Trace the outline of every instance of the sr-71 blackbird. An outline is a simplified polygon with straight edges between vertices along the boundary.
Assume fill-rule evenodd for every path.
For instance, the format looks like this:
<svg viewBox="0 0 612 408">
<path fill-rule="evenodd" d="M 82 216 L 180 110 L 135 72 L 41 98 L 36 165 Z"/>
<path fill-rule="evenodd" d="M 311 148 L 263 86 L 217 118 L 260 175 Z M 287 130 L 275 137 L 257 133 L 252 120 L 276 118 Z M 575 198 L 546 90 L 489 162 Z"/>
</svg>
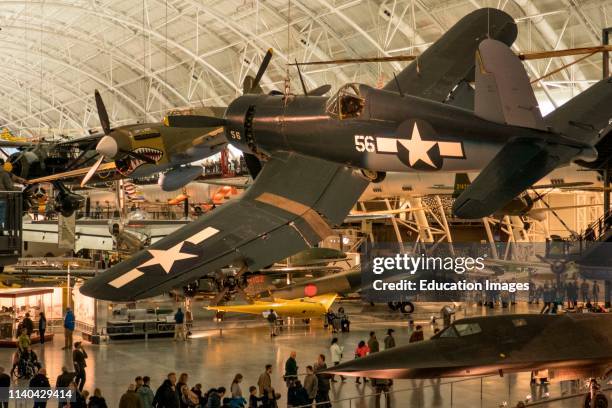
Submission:
<svg viewBox="0 0 612 408">
<path fill-rule="evenodd" d="M 517 29 L 512 17 L 496 9 L 480 9 L 463 18 L 381 90 L 359 84 L 347 84 L 330 98 L 311 95 L 304 85 L 304 95 L 262 94 L 259 82 L 272 54 L 267 55 L 255 79 L 244 82 L 245 94 L 230 103 L 223 117 L 181 115 L 168 118 L 169 125 L 180 127 L 223 127 L 228 142 L 243 150 L 255 181 L 242 197 L 201 218 L 86 283 L 81 289 L 84 294 L 110 300 L 129 300 L 150 297 L 187 283 L 229 264 L 241 264 L 246 270 L 256 270 L 316 244 L 331 233 L 331 225 L 340 224 L 369 183 L 380 181 L 387 171 L 481 172 L 454 203 L 454 214 L 466 218 L 479 218 L 496 212 L 526 188 L 556 168 L 579 159 L 595 160 L 598 152 L 593 147 L 610 117 L 610 109 L 603 109 L 612 95 L 612 84 L 607 80 L 599 82 L 546 117 L 541 116 L 529 80 L 519 59 L 508 48 L 516 39 Z M 474 111 L 455 106 L 464 92 L 474 99 Z M 475 90 L 466 85 L 475 77 Z"/>
<path fill-rule="evenodd" d="M 476 317 L 461 319 L 427 341 L 414 343 L 347 362 L 326 370 L 334 374 L 380 378 L 437 378 L 477 376 L 548 369 L 552 380 L 570 380 L 608 375 L 612 366 L 612 314 L 566 314 L 562 315 L 511 315 Z"/>
</svg>

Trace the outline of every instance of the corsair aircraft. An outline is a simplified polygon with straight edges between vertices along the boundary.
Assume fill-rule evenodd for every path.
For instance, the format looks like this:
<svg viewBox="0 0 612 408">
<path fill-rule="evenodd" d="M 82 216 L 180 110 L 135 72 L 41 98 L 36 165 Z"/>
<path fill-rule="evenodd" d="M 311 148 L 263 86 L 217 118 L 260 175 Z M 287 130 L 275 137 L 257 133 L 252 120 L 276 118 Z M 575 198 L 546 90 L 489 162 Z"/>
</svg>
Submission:
<svg viewBox="0 0 612 408">
<path fill-rule="evenodd" d="M 227 141 L 244 151 L 250 169 L 261 165 L 261 170 L 252 172 L 255 182 L 241 197 L 204 216 L 86 283 L 80 290 L 86 295 L 109 300 L 130 300 L 150 297 L 170 290 L 229 264 L 241 264 L 248 270 L 257 270 L 306 248 L 314 246 L 331 234 L 331 227 L 341 223 L 370 182 L 379 182 L 388 171 L 481 172 L 454 203 L 454 214 L 466 218 L 480 218 L 498 211 L 517 195 L 556 168 L 577 160 L 596 160 L 597 152 L 594 146 L 612 114 L 607 103 L 612 95 L 612 82 L 601 81 L 545 117 L 541 115 L 527 75 L 519 59 L 509 48 L 516 38 L 517 30 L 513 18 L 498 9 L 479 9 L 463 18 L 394 79 L 380 90 L 361 84 L 346 84 L 331 98 L 313 95 L 304 87 L 304 95 L 262 94 L 259 81 L 263 75 L 262 69 L 244 84 L 245 94 L 230 103 L 223 117 L 183 115 L 167 118 L 170 126 L 223 128 Z M 455 106 L 460 92 L 474 93 L 474 111 Z M 465 84 L 475 79 L 475 91 Z"/>
</svg>

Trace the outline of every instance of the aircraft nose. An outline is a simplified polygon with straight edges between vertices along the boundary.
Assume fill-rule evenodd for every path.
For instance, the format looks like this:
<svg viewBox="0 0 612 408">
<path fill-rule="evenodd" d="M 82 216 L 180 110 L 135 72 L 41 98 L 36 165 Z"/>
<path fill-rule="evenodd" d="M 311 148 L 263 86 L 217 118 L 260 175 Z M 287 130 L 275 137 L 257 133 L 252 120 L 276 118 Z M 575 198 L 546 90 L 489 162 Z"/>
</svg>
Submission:
<svg viewBox="0 0 612 408">
<path fill-rule="evenodd" d="M 118 152 L 118 147 L 117 143 L 114 138 L 106 135 L 101 138 L 96 147 L 96 150 L 98 153 L 106 158 L 112 158 L 116 156 Z"/>
</svg>

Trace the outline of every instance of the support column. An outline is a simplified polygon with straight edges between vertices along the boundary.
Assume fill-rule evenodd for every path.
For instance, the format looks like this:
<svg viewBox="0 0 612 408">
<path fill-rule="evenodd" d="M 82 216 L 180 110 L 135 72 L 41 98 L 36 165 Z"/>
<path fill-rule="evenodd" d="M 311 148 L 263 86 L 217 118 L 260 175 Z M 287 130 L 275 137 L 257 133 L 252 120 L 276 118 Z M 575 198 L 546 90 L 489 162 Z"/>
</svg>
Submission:
<svg viewBox="0 0 612 408">
<path fill-rule="evenodd" d="M 399 250 L 402 254 L 405 251 L 403 243 L 403 239 L 402 239 L 398 224 L 395 216 L 394 216 L 390 218 L 395 232 L 397 241 L 398 241 Z M 385 203 L 386 207 L 389 211 L 393 209 L 390 203 L 388 198 L 385 198 Z"/>
<path fill-rule="evenodd" d="M 422 202 L 420 198 L 416 197 L 411 197 L 409 200 L 411 208 L 421 208 L 413 212 L 418 229 L 421 242 L 428 243 L 434 243 L 433 235 L 430 228 L 424 209 L 422 209 Z"/>
<path fill-rule="evenodd" d="M 490 221 L 488 217 L 483 217 L 482 219 L 485 229 L 487 237 L 491 250 L 491 254 L 494 259 L 499 259 L 499 255 L 498 254 L 496 245 L 492 231 Z"/>
<path fill-rule="evenodd" d="M 604 213 L 605 227 L 607 228 L 608 221 L 607 223 L 608 218 L 606 217 L 610 210 L 610 176 L 608 168 L 609 168 L 609 164 L 606 160 L 603 171 L 604 184 L 603 199 Z M 602 54 L 602 74 L 604 80 L 610 76 L 609 55 L 609 51 L 604 51 Z M 602 45 L 609 45 L 609 35 L 612 30 L 612 27 L 602 29 Z"/>
</svg>

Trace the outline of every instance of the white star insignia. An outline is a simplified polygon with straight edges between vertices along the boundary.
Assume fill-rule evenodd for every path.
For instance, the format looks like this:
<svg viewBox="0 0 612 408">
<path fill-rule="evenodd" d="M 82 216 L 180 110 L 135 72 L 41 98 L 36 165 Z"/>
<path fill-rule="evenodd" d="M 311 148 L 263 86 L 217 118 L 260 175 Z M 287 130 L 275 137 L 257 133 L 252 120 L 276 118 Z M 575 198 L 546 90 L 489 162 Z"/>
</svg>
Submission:
<svg viewBox="0 0 612 408">
<path fill-rule="evenodd" d="M 175 262 L 181 260 L 196 257 L 198 256 L 193 254 L 182 253 L 181 250 L 183 243 L 182 241 L 176 245 L 172 247 L 167 250 L 155 250 L 151 249 L 147 251 L 152 255 L 152 258 L 138 267 L 139 268 L 155 265 L 160 265 L 164 269 L 166 273 L 170 273 L 171 270 Z"/>
<path fill-rule="evenodd" d="M 437 166 L 432 161 L 428 153 L 428 151 L 438 142 L 422 140 L 420 134 L 417 124 L 415 122 L 410 140 L 398 140 L 409 152 L 409 162 L 410 166 L 414 166 L 414 164 L 420 160 L 430 166 L 435 168 Z"/>
</svg>

